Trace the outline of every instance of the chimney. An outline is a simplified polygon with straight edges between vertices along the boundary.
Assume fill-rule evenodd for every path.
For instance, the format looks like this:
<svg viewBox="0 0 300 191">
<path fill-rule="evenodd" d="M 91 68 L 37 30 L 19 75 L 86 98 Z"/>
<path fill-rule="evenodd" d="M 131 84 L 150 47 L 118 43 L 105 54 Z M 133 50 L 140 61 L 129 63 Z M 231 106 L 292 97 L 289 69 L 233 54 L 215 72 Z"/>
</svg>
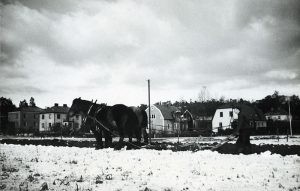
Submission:
<svg viewBox="0 0 300 191">
<path fill-rule="evenodd" d="M 55 103 L 54 106 L 57 107 L 60 105 L 57 103 Z"/>
<path fill-rule="evenodd" d="M 63 108 L 64 106 L 66 109 L 67 105 L 68 104 L 63 104 Z"/>
</svg>

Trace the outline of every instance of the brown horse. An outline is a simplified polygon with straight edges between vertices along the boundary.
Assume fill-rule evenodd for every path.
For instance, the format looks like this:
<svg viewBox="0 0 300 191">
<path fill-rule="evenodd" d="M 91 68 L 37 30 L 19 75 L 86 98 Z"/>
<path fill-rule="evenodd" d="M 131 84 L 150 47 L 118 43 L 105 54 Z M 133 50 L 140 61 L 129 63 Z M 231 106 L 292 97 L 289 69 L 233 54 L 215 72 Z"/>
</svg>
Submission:
<svg viewBox="0 0 300 191">
<path fill-rule="evenodd" d="M 122 104 L 117 104 L 112 106 L 102 105 L 97 104 L 86 100 L 82 100 L 81 98 L 73 99 L 73 102 L 68 114 L 69 116 L 73 116 L 76 114 L 80 114 L 83 116 L 85 125 L 90 126 L 90 128 L 94 134 L 97 142 L 96 148 L 103 148 L 102 137 L 103 133 L 105 137 L 105 147 L 111 146 L 112 142 L 112 135 L 115 135 L 114 131 L 117 131 L 120 137 L 119 142 L 120 147 L 126 134 L 129 138 L 129 142 L 132 142 L 133 135 L 135 135 L 139 144 L 141 140 L 141 131 L 142 127 L 139 121 L 139 116 L 130 108 Z"/>
</svg>

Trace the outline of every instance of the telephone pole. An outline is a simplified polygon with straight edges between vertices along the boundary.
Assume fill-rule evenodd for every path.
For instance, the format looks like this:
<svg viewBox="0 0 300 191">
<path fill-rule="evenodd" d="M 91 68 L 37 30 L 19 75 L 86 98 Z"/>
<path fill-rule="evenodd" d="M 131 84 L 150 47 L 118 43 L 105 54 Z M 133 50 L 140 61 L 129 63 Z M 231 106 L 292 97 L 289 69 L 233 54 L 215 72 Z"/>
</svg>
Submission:
<svg viewBox="0 0 300 191">
<path fill-rule="evenodd" d="M 149 131 L 149 144 L 151 144 L 151 113 L 150 98 L 150 79 L 146 80 L 148 81 L 148 117 Z"/>
<path fill-rule="evenodd" d="M 292 98 L 288 97 L 288 101 L 289 115 L 289 121 L 290 127 L 290 131 L 291 137 L 293 135 L 292 132 L 292 125 L 291 120 L 292 120 L 290 108 L 290 99 Z"/>
</svg>

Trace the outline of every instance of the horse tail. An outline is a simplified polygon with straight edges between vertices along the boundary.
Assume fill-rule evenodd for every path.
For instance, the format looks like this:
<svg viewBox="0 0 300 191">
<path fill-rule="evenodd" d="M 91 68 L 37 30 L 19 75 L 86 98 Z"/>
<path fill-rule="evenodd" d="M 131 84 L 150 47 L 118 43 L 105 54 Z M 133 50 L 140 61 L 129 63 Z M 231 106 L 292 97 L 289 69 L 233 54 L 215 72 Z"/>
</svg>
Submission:
<svg viewBox="0 0 300 191">
<path fill-rule="evenodd" d="M 141 110 L 142 118 L 142 124 L 141 122 L 142 127 L 147 127 L 148 123 L 148 118 L 147 114 L 145 110 Z"/>
</svg>

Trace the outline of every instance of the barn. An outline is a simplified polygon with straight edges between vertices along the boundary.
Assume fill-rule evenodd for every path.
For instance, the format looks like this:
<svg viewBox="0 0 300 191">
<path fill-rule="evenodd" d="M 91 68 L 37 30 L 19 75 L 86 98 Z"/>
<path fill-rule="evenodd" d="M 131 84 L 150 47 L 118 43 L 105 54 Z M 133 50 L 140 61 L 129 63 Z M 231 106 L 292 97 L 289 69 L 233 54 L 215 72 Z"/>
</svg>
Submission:
<svg viewBox="0 0 300 191">
<path fill-rule="evenodd" d="M 177 131 L 179 127 L 179 123 L 176 123 L 180 117 L 180 111 L 177 107 L 169 105 L 154 104 L 156 105 L 150 105 L 151 132 L 155 138 L 156 137 L 157 137 L 174 135 Z M 149 118 L 149 106 L 146 110 L 148 118 Z"/>
</svg>

